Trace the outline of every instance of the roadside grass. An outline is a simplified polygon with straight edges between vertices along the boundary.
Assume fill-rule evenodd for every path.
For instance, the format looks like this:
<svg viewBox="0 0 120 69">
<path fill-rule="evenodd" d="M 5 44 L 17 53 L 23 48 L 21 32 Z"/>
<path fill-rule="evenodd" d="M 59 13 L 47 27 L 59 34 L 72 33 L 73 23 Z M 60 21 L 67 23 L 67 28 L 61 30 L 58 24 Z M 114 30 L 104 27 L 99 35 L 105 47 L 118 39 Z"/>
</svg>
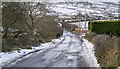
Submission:
<svg viewBox="0 0 120 69">
<path fill-rule="evenodd" d="M 87 39 L 95 45 L 94 47 L 95 49 L 95 54 L 97 58 L 98 63 L 100 63 L 100 66 L 104 68 L 102 69 L 106 68 L 104 69 L 109 69 L 110 66 L 112 69 L 113 69 L 119 66 L 118 64 L 120 63 L 118 61 L 119 55 L 118 49 L 119 50 L 118 46 L 119 48 L 118 44 L 119 40 L 118 42 L 118 37 L 114 36 L 112 36 L 104 34 L 99 35 L 94 33 L 87 33 L 85 37 L 83 37 Z"/>
</svg>

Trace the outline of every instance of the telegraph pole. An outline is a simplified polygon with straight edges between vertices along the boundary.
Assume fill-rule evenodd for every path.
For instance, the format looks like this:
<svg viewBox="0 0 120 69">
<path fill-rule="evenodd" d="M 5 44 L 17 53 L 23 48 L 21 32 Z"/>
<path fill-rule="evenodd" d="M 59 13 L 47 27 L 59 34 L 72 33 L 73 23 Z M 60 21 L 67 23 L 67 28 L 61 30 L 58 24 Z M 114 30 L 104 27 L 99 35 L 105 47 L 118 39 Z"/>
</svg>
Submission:
<svg viewBox="0 0 120 69">
<path fill-rule="evenodd" d="M 86 31 L 86 22 L 87 18 L 86 7 L 86 0 L 85 1 L 85 29 Z M 85 32 L 85 33 L 86 33 L 87 32 Z"/>
<path fill-rule="evenodd" d="M 79 30 L 81 30 L 80 25 L 81 20 L 81 16 L 80 11 L 78 16 L 79 20 Z"/>
</svg>

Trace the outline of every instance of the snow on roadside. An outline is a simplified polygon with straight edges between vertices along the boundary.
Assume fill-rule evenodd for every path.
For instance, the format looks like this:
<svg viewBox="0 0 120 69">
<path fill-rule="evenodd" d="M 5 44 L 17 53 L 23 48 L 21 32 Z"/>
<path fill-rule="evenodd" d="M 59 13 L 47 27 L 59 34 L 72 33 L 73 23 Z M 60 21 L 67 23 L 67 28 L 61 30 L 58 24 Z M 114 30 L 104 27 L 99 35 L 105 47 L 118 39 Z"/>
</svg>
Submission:
<svg viewBox="0 0 120 69">
<path fill-rule="evenodd" d="M 57 24 L 61 27 L 62 27 L 62 24 L 60 23 Z"/>
<path fill-rule="evenodd" d="M 120 69 L 120 67 L 116 68 L 119 69 Z"/>
<path fill-rule="evenodd" d="M 36 50 L 44 49 L 45 48 L 51 45 L 51 41 L 50 43 L 46 43 L 40 46 L 36 47 L 32 47 L 32 49 L 21 49 L 17 51 L 16 49 L 16 51 L 8 52 L 1 52 L 0 55 L 1 55 L 0 62 L 0 67 L 6 65 L 6 64 L 11 62 L 12 61 L 16 60 L 16 59 L 25 55 Z"/>
<path fill-rule="evenodd" d="M 83 39 L 82 47 L 83 51 L 81 52 L 81 56 L 83 56 L 88 64 L 91 66 L 89 67 L 99 67 L 100 66 L 97 61 L 94 50 L 94 45 L 92 43 L 85 39 Z"/>
<path fill-rule="evenodd" d="M 0 67 L 1 67 L 15 60 L 16 60 L 21 57 L 27 55 L 32 52 L 39 50 L 45 49 L 50 47 L 53 46 L 53 42 L 59 42 L 65 38 L 61 37 L 58 39 L 53 39 L 52 42 L 41 44 L 40 46 L 36 47 L 32 47 L 32 49 L 22 49 L 10 52 L 1 52 L 0 55 Z"/>
</svg>

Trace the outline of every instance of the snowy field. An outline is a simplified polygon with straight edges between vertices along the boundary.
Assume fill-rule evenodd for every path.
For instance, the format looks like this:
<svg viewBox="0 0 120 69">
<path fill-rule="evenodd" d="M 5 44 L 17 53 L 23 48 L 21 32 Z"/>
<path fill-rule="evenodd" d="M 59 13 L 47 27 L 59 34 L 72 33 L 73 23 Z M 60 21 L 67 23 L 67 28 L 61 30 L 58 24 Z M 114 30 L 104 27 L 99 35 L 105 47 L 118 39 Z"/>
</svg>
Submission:
<svg viewBox="0 0 120 69">
<path fill-rule="evenodd" d="M 110 13 L 110 15 L 118 17 L 118 2 L 109 2 L 107 3 L 99 1 L 100 2 L 95 1 L 97 2 L 91 2 L 88 0 L 86 7 L 86 13 L 87 13 L 89 17 L 97 17 L 95 16 L 102 17 L 108 17 L 109 15 Z M 68 17 L 72 15 L 77 15 L 80 11 L 84 16 L 85 14 L 85 5 L 83 4 L 86 4 L 81 2 L 83 1 L 75 2 L 75 1 L 72 3 L 68 3 L 70 2 L 66 3 L 65 2 L 61 3 L 57 2 L 58 3 L 52 3 L 52 5 L 50 5 L 49 9 L 52 11 L 54 11 L 60 15 L 61 17 L 67 15 L 65 16 L 69 16 Z"/>
</svg>

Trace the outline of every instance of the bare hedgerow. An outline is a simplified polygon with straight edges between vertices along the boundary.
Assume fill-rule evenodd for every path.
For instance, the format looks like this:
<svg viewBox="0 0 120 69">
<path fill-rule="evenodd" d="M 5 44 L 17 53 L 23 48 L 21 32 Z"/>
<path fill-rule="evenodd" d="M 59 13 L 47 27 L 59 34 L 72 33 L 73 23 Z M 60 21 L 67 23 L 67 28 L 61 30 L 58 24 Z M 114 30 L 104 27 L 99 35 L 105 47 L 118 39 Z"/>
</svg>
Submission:
<svg viewBox="0 0 120 69">
<path fill-rule="evenodd" d="M 94 33 L 90 33 L 86 34 L 85 38 L 92 42 L 94 44 L 95 52 L 96 58 L 97 56 L 98 64 L 99 62 L 101 66 L 104 67 L 117 67 L 119 63 L 118 62 L 119 54 L 118 50 L 119 52 L 119 45 L 118 47 L 119 40 L 118 42 L 118 37 L 114 36 L 112 36 L 104 34 L 99 35 Z"/>
<path fill-rule="evenodd" d="M 3 11 L 2 14 L 2 23 L 3 27 L 2 25 L 4 31 L 2 32 L 3 36 L 2 43 L 2 51 L 10 51 L 16 48 L 29 48 L 29 50 L 31 46 L 37 46 L 44 42 L 51 41 L 51 39 L 56 38 L 58 37 L 58 33 L 60 35 L 62 35 L 62 31 L 58 26 L 56 20 L 55 22 L 56 16 L 47 15 L 48 12 L 49 14 L 49 10 L 46 9 L 46 5 L 38 2 L 3 2 L 2 5 L 3 6 L 2 11 Z"/>
</svg>

